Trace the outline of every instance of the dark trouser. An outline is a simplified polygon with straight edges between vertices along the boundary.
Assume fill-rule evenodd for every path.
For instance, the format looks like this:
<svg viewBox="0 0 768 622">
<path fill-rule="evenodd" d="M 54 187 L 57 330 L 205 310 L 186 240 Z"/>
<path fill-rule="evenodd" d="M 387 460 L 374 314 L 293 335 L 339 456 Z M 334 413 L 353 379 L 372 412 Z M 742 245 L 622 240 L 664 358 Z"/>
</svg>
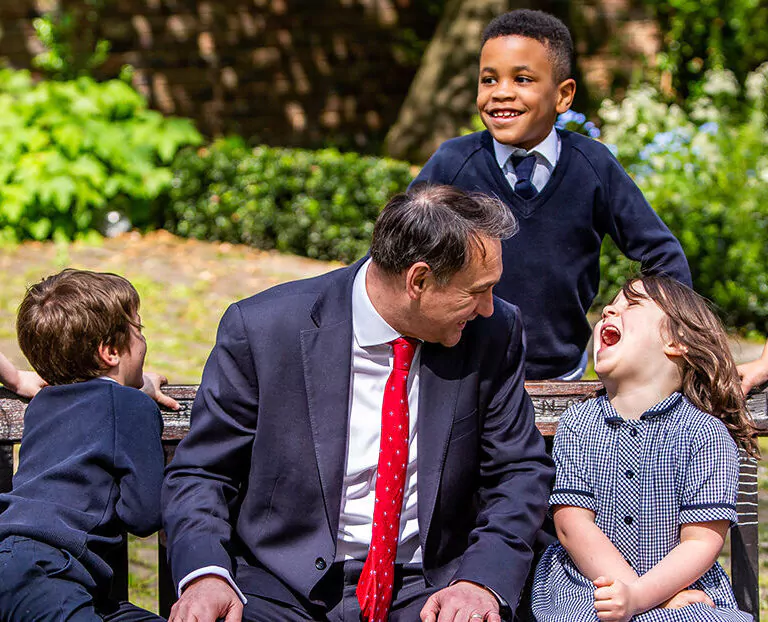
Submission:
<svg viewBox="0 0 768 622">
<path fill-rule="evenodd" d="M 245 594 L 248 599 L 243 616 L 244 622 L 295 622 L 312 620 L 326 622 L 360 622 L 360 609 L 356 594 L 357 583 L 363 566 L 363 561 L 352 560 L 334 564 L 324 582 L 327 586 L 327 607 L 320 607 L 297 598 L 291 604 L 248 593 Z M 414 622 L 419 620 L 419 614 L 430 595 L 440 588 L 427 585 L 419 564 L 396 565 L 393 600 L 389 618 L 390 622 Z"/>
<path fill-rule="evenodd" d="M 0 622 L 24 622 L 28 620 L 59 622 L 99 622 L 103 620 L 127 622 L 162 622 L 163 618 L 139 608 L 127 602 L 114 602 L 110 601 L 95 603 L 91 590 L 95 588 L 92 578 L 83 565 L 67 552 L 27 537 L 11 536 L 0 541 Z"/>
</svg>

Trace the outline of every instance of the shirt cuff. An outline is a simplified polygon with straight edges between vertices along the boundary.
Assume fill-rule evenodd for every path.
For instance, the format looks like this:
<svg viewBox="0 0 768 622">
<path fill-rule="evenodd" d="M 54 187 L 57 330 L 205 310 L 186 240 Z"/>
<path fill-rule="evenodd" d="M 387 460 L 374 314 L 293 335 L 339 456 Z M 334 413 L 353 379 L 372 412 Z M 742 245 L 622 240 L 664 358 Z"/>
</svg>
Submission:
<svg viewBox="0 0 768 622">
<path fill-rule="evenodd" d="M 179 583 L 177 596 L 180 597 L 185 586 L 195 579 L 205 575 L 214 575 L 225 579 L 236 593 L 238 597 L 245 606 L 247 599 L 235 583 L 230 574 L 225 568 L 216 566 L 207 566 L 194 571 L 185 576 Z"/>
</svg>

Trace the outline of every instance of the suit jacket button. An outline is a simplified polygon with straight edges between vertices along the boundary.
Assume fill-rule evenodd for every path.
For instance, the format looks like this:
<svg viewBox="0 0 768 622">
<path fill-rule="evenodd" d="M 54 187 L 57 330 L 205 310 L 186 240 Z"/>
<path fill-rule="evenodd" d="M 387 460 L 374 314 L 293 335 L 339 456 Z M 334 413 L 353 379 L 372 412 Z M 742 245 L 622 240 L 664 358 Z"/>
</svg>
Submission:
<svg viewBox="0 0 768 622">
<path fill-rule="evenodd" d="M 327 565 L 324 559 L 320 557 L 318 557 L 315 561 L 315 566 L 317 570 L 323 570 L 325 569 Z"/>
</svg>

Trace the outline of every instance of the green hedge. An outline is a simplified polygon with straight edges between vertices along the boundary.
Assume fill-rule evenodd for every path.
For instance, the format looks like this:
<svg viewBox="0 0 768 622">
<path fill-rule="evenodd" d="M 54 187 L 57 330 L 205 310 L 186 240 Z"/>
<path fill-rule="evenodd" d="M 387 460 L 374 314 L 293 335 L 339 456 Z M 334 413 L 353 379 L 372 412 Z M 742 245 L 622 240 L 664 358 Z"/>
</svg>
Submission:
<svg viewBox="0 0 768 622">
<path fill-rule="evenodd" d="M 105 214 L 112 209 L 122 212 L 138 227 L 157 223 L 153 212 L 157 199 L 168 190 L 172 176 L 170 165 L 181 145 L 200 144 L 202 138 L 189 120 L 163 117 L 160 113 L 148 110 L 144 98 L 123 81 L 115 80 L 99 83 L 87 77 L 61 82 L 33 82 L 28 72 L 0 69 L 0 240 L 49 239 L 67 240 L 91 234 L 102 226 Z"/>
<path fill-rule="evenodd" d="M 362 256 L 369 248 L 374 222 L 380 210 L 392 195 L 405 189 L 412 179 L 410 164 L 327 149 L 316 151 L 259 146 L 253 149 L 247 149 L 239 139 L 218 140 L 208 148 L 183 150 L 175 160 L 169 217 L 165 227 L 180 236 L 248 244 L 265 249 L 276 249 L 319 259 L 350 262 Z"/>
</svg>

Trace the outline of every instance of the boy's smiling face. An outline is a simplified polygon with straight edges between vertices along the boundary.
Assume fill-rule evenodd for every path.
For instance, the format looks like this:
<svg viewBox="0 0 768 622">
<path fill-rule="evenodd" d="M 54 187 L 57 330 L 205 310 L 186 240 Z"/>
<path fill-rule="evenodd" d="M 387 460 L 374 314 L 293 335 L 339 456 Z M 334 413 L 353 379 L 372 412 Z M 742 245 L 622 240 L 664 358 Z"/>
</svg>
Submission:
<svg viewBox="0 0 768 622">
<path fill-rule="evenodd" d="M 481 50 L 477 105 L 482 121 L 494 138 L 503 144 L 529 149 L 537 145 L 550 133 L 557 116 L 570 108 L 575 91 L 575 81 L 569 78 L 557 84 L 551 57 L 546 46 L 535 39 L 516 35 L 488 39 Z"/>
</svg>

